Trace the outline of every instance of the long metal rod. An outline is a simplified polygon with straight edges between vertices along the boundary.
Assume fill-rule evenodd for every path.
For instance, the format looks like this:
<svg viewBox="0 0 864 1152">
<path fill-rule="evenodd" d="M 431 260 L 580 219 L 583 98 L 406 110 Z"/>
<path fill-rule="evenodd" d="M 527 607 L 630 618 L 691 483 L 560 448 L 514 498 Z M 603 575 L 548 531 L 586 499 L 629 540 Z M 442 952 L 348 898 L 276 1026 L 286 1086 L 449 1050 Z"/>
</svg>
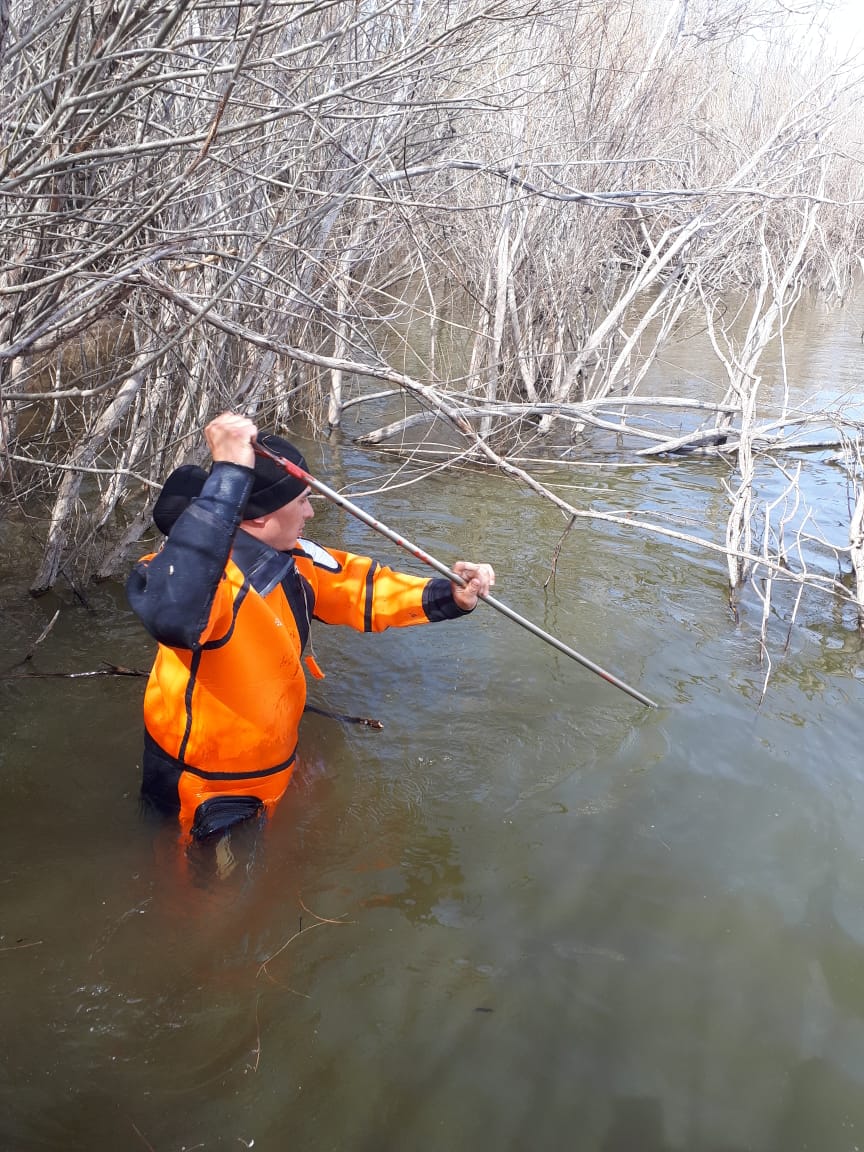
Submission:
<svg viewBox="0 0 864 1152">
<path fill-rule="evenodd" d="M 468 582 L 440 561 L 307 472 L 294 463 L 274 453 L 257 443 L 253 446 L 257 454 L 271 460 L 297 479 L 303 480 L 310 487 L 451 581 L 464 587 Z M 484 595 L 479 599 L 528 631 L 648 707 L 658 707 L 654 701 L 580 654 L 572 648 L 490 595 Z"/>
</svg>

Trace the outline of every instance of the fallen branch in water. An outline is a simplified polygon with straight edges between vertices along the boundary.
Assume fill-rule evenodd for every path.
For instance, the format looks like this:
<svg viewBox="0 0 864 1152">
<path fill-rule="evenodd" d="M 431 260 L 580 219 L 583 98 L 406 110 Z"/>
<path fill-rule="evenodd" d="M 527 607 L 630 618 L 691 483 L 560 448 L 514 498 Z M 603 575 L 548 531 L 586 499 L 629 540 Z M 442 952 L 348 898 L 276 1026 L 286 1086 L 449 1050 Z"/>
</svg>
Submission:
<svg viewBox="0 0 864 1152">
<path fill-rule="evenodd" d="M 43 642 L 53 628 L 60 614 L 60 609 L 57 609 L 51 619 L 42 631 L 30 649 L 21 660 L 13 667 L 19 667 L 25 664 L 32 659 L 39 644 Z"/>
<path fill-rule="evenodd" d="M 337 720 L 341 722 L 357 724 L 379 730 L 384 728 L 383 722 L 373 718 L 364 717 L 335 713 L 307 703 L 303 711 L 311 712 L 324 717 Z"/>
<path fill-rule="evenodd" d="M 147 677 L 149 672 L 103 661 L 101 668 L 79 672 L 37 672 L 23 669 L 22 665 L 31 659 L 36 646 L 45 637 L 57 618 L 56 613 L 54 618 L 36 642 L 27 656 L 10 670 L 0 675 L 0 679 L 25 678 L 60 678 L 69 679 L 88 678 L 100 676 Z M 336 713 L 307 703 L 304 710 L 331 719 L 346 723 L 358 724 L 373 729 L 380 730 L 384 727 L 383 722 L 375 718 Z"/>
<path fill-rule="evenodd" d="M 27 670 L 16 672 L 14 668 L 18 668 L 30 658 L 32 652 L 10 671 L 0 675 L 1 679 L 18 678 L 67 678 L 71 679 L 104 676 L 147 677 L 149 673 L 142 670 L 103 662 L 104 666 L 98 669 L 79 672 L 35 672 Z"/>
</svg>

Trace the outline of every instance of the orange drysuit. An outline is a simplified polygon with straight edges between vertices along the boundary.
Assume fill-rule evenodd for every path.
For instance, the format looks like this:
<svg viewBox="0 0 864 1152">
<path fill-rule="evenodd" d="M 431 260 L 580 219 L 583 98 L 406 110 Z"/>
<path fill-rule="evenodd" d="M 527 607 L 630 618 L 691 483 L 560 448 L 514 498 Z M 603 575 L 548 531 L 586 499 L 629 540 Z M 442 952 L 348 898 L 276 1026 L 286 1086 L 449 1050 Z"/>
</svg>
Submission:
<svg viewBox="0 0 864 1152">
<path fill-rule="evenodd" d="M 231 463 L 215 464 L 201 492 L 177 518 L 161 551 L 141 559 L 126 586 L 131 605 L 160 644 L 144 696 L 145 744 L 142 793 L 146 801 L 160 810 L 177 814 L 184 834 L 202 838 L 254 813 L 269 810 L 283 795 L 294 768 L 299 726 L 306 699 L 306 682 L 301 660 L 313 619 L 371 632 L 463 616 L 447 580 L 419 578 L 380 567 L 374 560 L 300 541 L 292 553 L 280 553 L 238 528 L 250 484 L 251 470 Z"/>
</svg>

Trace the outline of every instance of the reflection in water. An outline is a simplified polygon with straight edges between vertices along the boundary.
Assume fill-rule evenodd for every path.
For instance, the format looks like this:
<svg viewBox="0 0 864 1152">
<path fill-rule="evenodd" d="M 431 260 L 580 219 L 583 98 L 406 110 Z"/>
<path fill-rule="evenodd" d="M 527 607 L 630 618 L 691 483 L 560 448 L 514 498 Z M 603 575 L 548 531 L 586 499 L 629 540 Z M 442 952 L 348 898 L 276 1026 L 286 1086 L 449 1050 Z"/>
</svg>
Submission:
<svg viewBox="0 0 864 1152">
<path fill-rule="evenodd" d="M 380 861 L 375 865 L 383 874 L 379 879 L 380 890 L 360 901 L 363 907 L 387 907 L 398 909 L 408 920 L 417 922 L 432 921 L 444 925 L 458 919 L 464 900 L 464 880 L 451 839 L 445 834 L 427 835 L 421 829 L 405 848 L 398 860 Z"/>
</svg>

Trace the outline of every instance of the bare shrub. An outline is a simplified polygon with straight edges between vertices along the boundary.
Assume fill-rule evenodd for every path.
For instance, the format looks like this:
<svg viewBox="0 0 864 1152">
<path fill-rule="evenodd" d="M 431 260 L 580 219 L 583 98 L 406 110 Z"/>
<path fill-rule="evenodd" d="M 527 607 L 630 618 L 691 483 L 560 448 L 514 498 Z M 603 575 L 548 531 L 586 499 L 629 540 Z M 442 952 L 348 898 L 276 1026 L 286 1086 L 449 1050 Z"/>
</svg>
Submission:
<svg viewBox="0 0 864 1152">
<path fill-rule="evenodd" d="M 55 0 L 49 6 L 14 0 L 0 11 L 0 189 L 3 217 L 0 270 L 0 464 L 9 494 L 46 496 L 45 554 L 32 589 L 50 588 L 63 564 L 80 577 L 111 572 L 146 524 L 150 496 L 167 469 L 197 449 L 202 424 L 221 408 L 236 406 L 270 421 L 339 426 L 345 412 L 388 394 L 395 401 L 386 420 L 362 439 L 414 451 L 433 423 L 447 451 L 511 471 L 546 499 L 554 496 L 512 461 L 528 442 L 571 448 L 574 435 L 614 431 L 633 452 L 723 451 L 730 462 L 731 515 L 722 544 L 733 590 L 771 559 L 755 548 L 751 476 L 767 445 L 776 458 L 791 425 L 762 410 L 761 366 L 806 286 L 840 297 L 849 290 L 861 242 L 862 168 L 852 142 L 862 89 L 856 73 L 812 52 L 790 24 L 790 7 L 770 0 L 612 0 L 470 0 L 424 7 L 397 0 L 373 7 L 335 2 L 219 6 L 196 0 L 171 0 L 157 7 L 134 0 Z M 658 354 L 682 324 L 707 324 L 715 345 L 717 382 L 693 397 L 644 396 L 640 391 Z M 730 300 L 747 293 L 752 316 L 742 345 L 729 319 Z M 692 424 L 685 436 L 662 429 L 663 414 L 686 409 Z M 819 10 L 797 4 L 798 26 Z"/>
</svg>

